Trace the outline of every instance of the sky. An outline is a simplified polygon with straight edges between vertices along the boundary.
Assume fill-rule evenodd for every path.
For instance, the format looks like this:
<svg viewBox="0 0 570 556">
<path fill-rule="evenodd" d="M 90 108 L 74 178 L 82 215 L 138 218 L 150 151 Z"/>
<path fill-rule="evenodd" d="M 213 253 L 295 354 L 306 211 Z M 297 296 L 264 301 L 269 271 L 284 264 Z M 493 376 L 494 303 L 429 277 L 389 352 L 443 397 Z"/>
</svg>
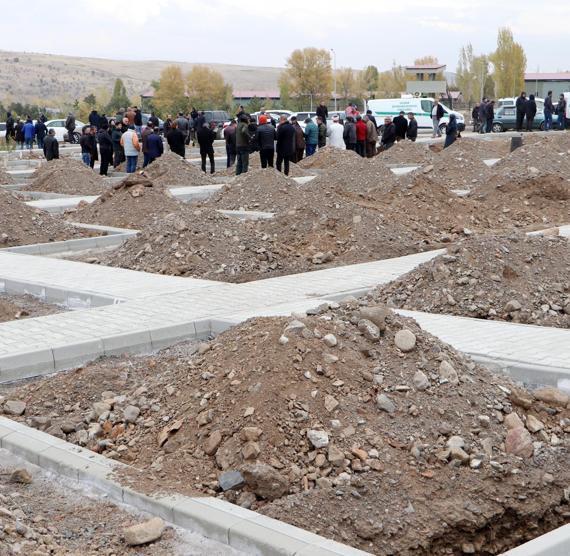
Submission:
<svg viewBox="0 0 570 556">
<path fill-rule="evenodd" d="M 491 52 L 495 46 L 498 26 L 509 26 L 527 53 L 527 72 L 569 70 L 566 26 L 556 23 L 569 21 L 570 3 L 566 0 L 550 0 L 546 5 L 529 0 L 439 0 L 435 3 L 416 0 L 359 0 L 355 2 L 334 0 L 78 0 L 27 0 L 23 2 L 10 2 L 9 24 L 3 26 L 0 48 L 6 50 L 134 60 L 154 59 L 206 63 L 211 62 L 267 66 L 283 66 L 291 50 L 308 46 L 330 49 L 336 51 L 336 67 L 361 68 L 373 63 L 381 70 L 387 69 L 394 63 L 406 65 L 421 56 L 433 55 L 455 72 L 460 47 L 471 41 L 476 54 Z"/>
</svg>

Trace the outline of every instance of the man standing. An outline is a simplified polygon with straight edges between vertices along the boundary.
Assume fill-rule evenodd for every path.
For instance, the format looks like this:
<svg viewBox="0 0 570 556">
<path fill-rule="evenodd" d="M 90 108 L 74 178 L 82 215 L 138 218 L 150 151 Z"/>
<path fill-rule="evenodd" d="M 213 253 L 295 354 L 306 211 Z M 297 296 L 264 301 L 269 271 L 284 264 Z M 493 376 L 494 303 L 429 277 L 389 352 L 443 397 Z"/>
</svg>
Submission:
<svg viewBox="0 0 570 556">
<path fill-rule="evenodd" d="M 293 160 L 296 163 L 300 162 L 303 158 L 304 153 L 306 145 L 304 133 L 298 122 L 296 116 L 291 117 L 291 122 L 295 131 L 295 156 Z"/>
<path fill-rule="evenodd" d="M 326 146 L 327 131 L 327 127 L 325 121 L 320 117 L 317 117 L 318 137 L 318 148 L 320 149 Z"/>
<path fill-rule="evenodd" d="M 166 139 L 168 143 L 170 150 L 174 153 L 185 159 L 185 137 L 179 129 L 176 121 L 171 123 L 171 127 L 166 135 Z"/>
<path fill-rule="evenodd" d="M 142 138 L 141 136 L 142 141 L 143 163 L 143 169 L 149 164 L 148 147 L 147 141 L 153 129 L 153 125 L 147 125 L 142 133 Z M 135 128 L 136 131 L 136 125 Z"/>
<path fill-rule="evenodd" d="M 370 118 L 369 116 L 365 116 L 367 132 L 366 150 L 366 154 L 367 158 L 371 158 L 376 155 L 376 147 L 378 138 L 378 134 L 376 126 Z"/>
<path fill-rule="evenodd" d="M 415 142 L 417 138 L 418 130 L 418 125 L 417 121 L 413 112 L 409 112 L 408 117 L 407 138 L 413 142 Z"/>
<path fill-rule="evenodd" d="M 276 129 L 269 123 L 266 115 L 259 115 L 259 125 L 256 131 L 256 141 L 259 148 L 260 160 L 262 168 L 267 168 L 267 166 L 273 168 L 274 164 Z"/>
<path fill-rule="evenodd" d="M 488 131 L 487 128 L 487 110 L 488 100 L 485 96 L 479 105 L 478 113 L 479 127 L 479 133 L 484 134 Z"/>
<path fill-rule="evenodd" d="M 328 109 L 326 105 L 323 101 L 321 101 L 318 106 L 316 110 L 316 115 L 321 118 L 325 125 L 328 117 Z"/>
<path fill-rule="evenodd" d="M 81 149 L 81 155 L 83 163 L 87 166 L 90 166 L 91 158 L 91 142 L 89 134 L 89 127 L 85 126 L 82 131 L 82 134 L 80 138 L 79 142 Z"/>
<path fill-rule="evenodd" d="M 282 115 L 280 118 L 280 124 L 277 129 L 277 154 L 276 169 L 281 173 L 282 163 L 284 163 L 284 174 L 289 176 L 290 162 L 295 154 L 295 150 L 296 132 L 294 126 L 288 121 L 286 116 Z"/>
<path fill-rule="evenodd" d="M 223 133 L 225 142 L 227 159 L 227 169 L 234 165 L 236 157 L 236 129 L 237 123 L 235 119 L 232 119 L 229 125 L 225 128 Z"/>
<path fill-rule="evenodd" d="M 7 147 L 9 145 L 9 141 L 13 141 L 15 137 L 15 122 L 13 117 L 12 116 L 11 112 L 7 112 L 6 127 L 6 138 L 5 138 Z"/>
<path fill-rule="evenodd" d="M 356 137 L 357 141 L 356 146 L 356 151 L 361 157 L 365 157 L 366 153 L 367 128 L 366 123 L 362 119 L 362 118 L 359 114 L 356 118 Z"/>
<path fill-rule="evenodd" d="M 384 129 L 381 140 L 381 145 L 384 151 L 389 149 L 393 145 L 396 140 L 396 130 L 391 118 L 387 116 L 384 120 Z"/>
<path fill-rule="evenodd" d="M 100 124 L 100 118 L 98 114 L 97 110 L 93 109 L 89 115 L 88 119 L 90 126 L 95 127 L 93 128 L 98 128 Z"/>
<path fill-rule="evenodd" d="M 433 131 L 432 138 L 441 137 L 441 132 L 439 127 L 440 121 L 444 115 L 444 111 L 442 107 L 437 99 L 435 99 L 433 105 L 431 113 L 432 120 L 433 126 Z"/>
<path fill-rule="evenodd" d="M 558 122 L 558 126 L 560 130 L 564 130 L 566 125 L 566 114 L 567 102 L 564 96 L 564 94 L 560 94 L 559 101 L 557 107 Z"/>
<path fill-rule="evenodd" d="M 526 97 L 526 93 L 523 91 L 517 99 L 515 104 L 516 108 L 516 131 L 521 132 L 523 128 L 523 123 L 526 112 L 526 105 L 527 101 Z"/>
<path fill-rule="evenodd" d="M 124 150 L 121 144 L 121 138 L 123 134 L 123 125 L 121 121 L 117 120 L 113 126 L 112 125 L 111 136 L 113 147 L 113 157 L 114 155 L 113 164 L 114 168 L 117 168 L 125 159 Z"/>
<path fill-rule="evenodd" d="M 97 140 L 99 144 L 99 149 L 101 158 L 100 169 L 100 176 L 107 176 L 108 168 L 112 161 L 113 151 L 113 144 L 112 139 L 106 124 L 105 124 L 97 131 Z"/>
<path fill-rule="evenodd" d="M 94 169 L 95 162 L 99 160 L 98 151 L 97 139 L 96 135 L 97 131 L 96 127 L 92 126 L 89 129 L 90 153 L 90 165 L 91 169 Z"/>
<path fill-rule="evenodd" d="M 343 138 L 345 145 L 347 150 L 351 150 L 356 151 L 357 140 L 356 129 L 353 117 L 347 117 L 344 125 Z"/>
<path fill-rule="evenodd" d="M 340 124 L 338 115 L 335 115 L 332 122 L 327 130 L 327 136 L 329 139 L 329 146 L 340 149 L 344 149 L 346 148 L 343 137 L 344 133 L 344 128 L 342 124 Z"/>
<path fill-rule="evenodd" d="M 189 137 L 189 123 L 188 119 L 184 116 L 183 112 L 179 112 L 178 117 L 175 121 L 176 121 L 178 129 L 181 131 L 185 138 L 185 142 Z M 197 131 L 201 128 L 197 127 L 195 131 Z"/>
<path fill-rule="evenodd" d="M 246 114 L 242 113 L 239 117 L 239 122 L 236 131 L 236 148 L 237 154 L 236 175 L 239 175 L 243 173 L 247 173 L 249 165 L 250 142 L 252 135 L 249 129 L 249 122 Z"/>
<path fill-rule="evenodd" d="M 33 144 L 35 135 L 35 127 L 29 115 L 23 127 L 24 139 L 26 148 L 30 150 L 33 148 Z"/>
<path fill-rule="evenodd" d="M 552 123 L 554 110 L 554 106 L 552 100 L 552 91 L 548 91 L 547 97 L 544 100 L 544 125 L 545 131 L 550 131 L 552 127 Z"/>
<path fill-rule="evenodd" d="M 206 173 L 206 159 L 209 158 L 210 164 L 210 172 L 212 175 L 215 171 L 214 151 L 213 144 L 216 137 L 216 132 L 206 123 L 204 123 L 201 128 L 197 130 L 196 135 L 199 146 L 201 158 L 201 167 L 203 172 Z"/>
<path fill-rule="evenodd" d="M 400 141 L 405 139 L 407 131 L 408 126 L 408 122 L 405 116 L 405 111 L 400 111 L 399 116 L 395 117 L 393 121 L 396 131 L 396 141 Z"/>
<path fill-rule="evenodd" d="M 533 122 L 537 112 L 537 107 L 535 97 L 532 93 L 526 103 L 526 116 L 527 120 L 526 125 L 526 130 L 530 133 L 533 129 Z"/>
<path fill-rule="evenodd" d="M 486 108 L 486 132 L 489 132 L 488 133 L 492 132 L 493 127 L 494 113 L 494 107 L 495 101 L 490 99 L 487 103 Z"/>
<path fill-rule="evenodd" d="M 50 161 L 55 159 L 59 159 L 59 145 L 57 140 L 55 136 L 55 129 L 50 129 L 47 136 L 44 141 L 43 147 L 44 155 L 47 161 Z"/>
<path fill-rule="evenodd" d="M 151 129 L 152 130 L 150 134 L 147 138 L 147 146 L 148 164 L 152 164 L 157 158 L 161 157 L 164 151 L 164 146 L 162 138 L 158 133 L 158 129 L 153 126 Z"/>
<path fill-rule="evenodd" d="M 136 105 L 134 108 L 134 122 L 135 128 L 137 135 L 141 136 L 142 130 L 143 121 L 142 118 L 142 114 L 140 110 Z"/>
<path fill-rule="evenodd" d="M 44 122 L 41 119 L 36 122 L 35 127 L 35 132 L 37 141 L 37 145 L 39 149 L 43 149 L 44 144 L 44 140 L 46 136 L 47 132 L 47 128 Z"/>
<path fill-rule="evenodd" d="M 376 119 L 372 112 L 373 111 L 369 109 L 366 111 L 366 115 L 369 120 L 373 122 L 373 123 L 377 130 L 378 128 L 378 127 Z"/>
<path fill-rule="evenodd" d="M 140 150 L 140 144 L 135 130 L 134 125 L 130 125 L 121 138 L 121 144 L 124 150 L 127 164 L 126 173 L 134 173 L 136 170 L 138 159 L 138 154 Z"/>
<path fill-rule="evenodd" d="M 76 127 L 74 115 L 70 112 L 65 122 L 65 127 L 68 133 L 68 142 L 71 143 L 75 143 L 75 139 L 74 132 Z"/>
<path fill-rule="evenodd" d="M 155 114 L 154 112 L 151 112 L 149 117 L 148 122 L 152 124 L 157 132 L 159 132 L 160 123 L 158 118 Z"/>
<path fill-rule="evenodd" d="M 314 123 L 312 119 L 308 118 L 305 121 L 306 126 L 305 127 L 304 133 L 306 145 L 306 156 L 308 157 L 313 155 L 316 151 L 319 139 L 319 131 L 318 126 Z"/>
</svg>

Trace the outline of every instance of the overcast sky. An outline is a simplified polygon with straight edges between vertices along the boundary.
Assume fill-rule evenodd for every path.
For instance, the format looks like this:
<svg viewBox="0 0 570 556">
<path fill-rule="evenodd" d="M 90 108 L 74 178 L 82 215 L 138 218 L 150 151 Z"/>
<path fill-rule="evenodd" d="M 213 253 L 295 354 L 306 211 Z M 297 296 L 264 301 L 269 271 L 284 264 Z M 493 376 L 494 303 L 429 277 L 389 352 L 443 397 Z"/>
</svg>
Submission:
<svg viewBox="0 0 570 556">
<path fill-rule="evenodd" d="M 557 71 L 570 70 L 566 24 L 570 19 L 570 1 L 554 0 L 544 3 L 528 0 L 440 0 L 436 2 L 413 0 L 309 0 L 28 0 L 10 3 L 10 10 L 4 10 L 1 49 L 123 59 L 152 59 L 276 66 L 283 66 L 288 55 L 293 49 L 308 46 L 334 48 L 337 54 L 337 66 L 363 67 L 371 63 L 385 70 L 394 62 L 408 65 L 416 57 L 432 54 L 448 65 L 448 71 L 455 71 L 459 48 L 470 41 L 476 53 L 487 53 L 494 49 L 498 26 L 509 26 L 526 51 L 528 62 L 527 71 Z"/>
</svg>

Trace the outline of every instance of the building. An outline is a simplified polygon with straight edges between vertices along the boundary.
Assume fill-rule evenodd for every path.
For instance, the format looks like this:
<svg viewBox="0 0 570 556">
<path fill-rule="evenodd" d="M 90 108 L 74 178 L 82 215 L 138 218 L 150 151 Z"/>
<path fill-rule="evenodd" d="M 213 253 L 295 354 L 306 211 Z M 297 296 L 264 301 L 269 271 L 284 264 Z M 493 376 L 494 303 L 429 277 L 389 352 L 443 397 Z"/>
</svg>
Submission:
<svg viewBox="0 0 570 556">
<path fill-rule="evenodd" d="M 418 96 L 438 98 L 447 93 L 447 81 L 444 79 L 438 79 L 439 76 L 443 75 L 446 69 L 446 64 L 425 64 L 417 65 L 405 66 L 406 73 L 411 77 L 406 84 L 406 93 Z"/>
<path fill-rule="evenodd" d="M 233 97 L 235 102 L 241 104 L 247 104 L 254 98 L 262 100 L 268 99 L 274 101 L 280 101 L 280 90 L 234 90 L 233 93 Z"/>
<path fill-rule="evenodd" d="M 529 94 L 535 94 L 538 98 L 543 98 L 547 95 L 548 91 L 552 91 L 554 97 L 558 97 L 561 93 L 570 91 L 570 72 L 565 72 L 561 73 L 529 73 L 525 74 L 525 91 Z"/>
</svg>

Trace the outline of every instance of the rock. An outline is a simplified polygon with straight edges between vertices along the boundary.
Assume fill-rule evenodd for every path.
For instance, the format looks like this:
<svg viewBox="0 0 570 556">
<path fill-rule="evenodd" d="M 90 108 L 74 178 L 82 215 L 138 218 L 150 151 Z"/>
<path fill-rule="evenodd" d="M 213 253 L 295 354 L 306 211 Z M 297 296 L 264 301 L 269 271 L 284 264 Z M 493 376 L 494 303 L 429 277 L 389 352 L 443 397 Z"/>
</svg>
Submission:
<svg viewBox="0 0 570 556">
<path fill-rule="evenodd" d="M 257 458 L 260 454 L 261 450 L 257 442 L 247 442 L 242 449 L 242 455 L 245 460 L 253 460 Z"/>
<path fill-rule="evenodd" d="M 462 448 L 462 450 L 465 446 L 465 442 L 463 438 L 459 436 L 453 436 L 448 439 L 448 440 L 446 444 L 448 448 Z"/>
<path fill-rule="evenodd" d="M 342 466 L 344 462 L 345 457 L 344 456 L 344 452 L 337 447 L 333 444 L 331 444 L 328 449 L 327 456 L 328 461 L 335 466 Z"/>
<path fill-rule="evenodd" d="M 218 478 L 218 482 L 220 487 L 224 492 L 230 490 L 235 490 L 240 488 L 245 485 L 245 480 L 242 474 L 239 471 L 233 470 L 222 472 Z"/>
<path fill-rule="evenodd" d="M 244 508 L 250 509 L 253 504 L 257 499 L 254 493 L 246 491 L 240 494 L 237 499 L 236 504 Z"/>
<path fill-rule="evenodd" d="M 26 484 L 30 484 L 33 482 L 31 474 L 24 468 L 20 468 L 13 471 L 10 477 L 10 482 L 15 483 Z"/>
<path fill-rule="evenodd" d="M 339 405 L 339 402 L 334 397 L 330 395 L 326 395 L 324 401 L 325 409 L 330 412 L 334 411 Z"/>
<path fill-rule="evenodd" d="M 379 394 L 376 399 L 377 407 L 381 410 L 386 412 L 390 414 L 394 413 L 396 411 L 396 407 L 394 403 L 387 395 L 383 394 Z"/>
<path fill-rule="evenodd" d="M 405 353 L 413 350 L 416 344 L 416 337 L 414 333 L 407 329 L 402 329 L 396 333 L 394 340 L 396 347 Z"/>
<path fill-rule="evenodd" d="M 289 491 L 289 483 L 287 479 L 271 466 L 261 463 L 243 465 L 241 469 L 246 485 L 259 497 L 269 500 L 274 500 L 281 497 Z"/>
<path fill-rule="evenodd" d="M 279 339 L 279 344 L 281 345 L 285 345 L 289 343 L 289 339 L 285 335 L 281 335 Z"/>
<path fill-rule="evenodd" d="M 202 355 L 209 351 L 211 349 L 211 345 L 207 343 L 203 342 L 204 343 L 200 343 L 198 347 L 198 355 Z"/>
<path fill-rule="evenodd" d="M 510 300 L 510 301 L 506 303 L 504 307 L 504 311 L 508 313 L 519 311 L 523 308 L 522 307 L 521 303 L 516 300 Z"/>
<path fill-rule="evenodd" d="M 328 353 L 324 353 L 323 355 L 323 359 L 325 363 L 332 364 L 336 363 L 338 361 L 338 357 L 333 354 Z"/>
<path fill-rule="evenodd" d="M 427 376 L 421 370 L 417 370 L 413 378 L 413 384 L 417 391 L 424 391 L 430 386 L 430 382 Z"/>
<path fill-rule="evenodd" d="M 439 368 L 439 374 L 441 378 L 445 380 L 454 385 L 458 385 L 459 381 L 457 373 L 453 366 L 447 361 L 441 361 Z"/>
<path fill-rule="evenodd" d="M 329 442 L 329 438 L 328 434 L 324 431 L 320 430 L 307 430 L 307 437 L 313 446 L 313 447 L 317 449 L 322 448 L 328 446 Z"/>
<path fill-rule="evenodd" d="M 361 318 L 367 320 L 371 322 L 377 326 L 381 332 L 385 331 L 386 327 L 386 319 L 390 314 L 390 310 L 385 307 L 376 306 L 378 307 L 364 307 L 360 309 L 360 314 Z"/>
<path fill-rule="evenodd" d="M 527 458 L 533 457 L 534 449 L 530 433 L 524 427 L 517 427 L 508 431 L 505 441 L 505 448 L 506 452 L 520 457 Z"/>
<path fill-rule="evenodd" d="M 366 339 L 375 342 L 379 340 L 380 336 L 380 331 L 379 327 L 372 322 L 366 319 L 361 319 L 358 323 L 358 328 L 362 333 Z"/>
<path fill-rule="evenodd" d="M 362 461 L 366 461 L 368 458 L 368 453 L 364 450 L 360 448 L 351 448 L 351 453 L 356 456 L 356 457 Z"/>
<path fill-rule="evenodd" d="M 531 415 L 527 415 L 526 423 L 526 427 L 531 433 L 535 433 L 543 429 L 544 429 L 544 424 L 538 419 L 535 416 Z"/>
<path fill-rule="evenodd" d="M 204 451 L 207 455 L 211 456 L 215 454 L 222 441 L 222 435 L 221 431 L 217 430 L 212 432 L 208 438 L 204 445 Z"/>
<path fill-rule="evenodd" d="M 95 402 L 92 404 L 92 408 L 95 416 L 95 419 L 98 419 L 103 413 L 111 411 L 112 407 L 111 404 L 105 401 L 100 401 L 102 402 Z"/>
<path fill-rule="evenodd" d="M 512 404 L 516 405 L 525 409 L 530 409 L 533 402 L 532 398 L 528 395 L 522 394 L 516 391 L 510 392 L 509 398 Z"/>
<path fill-rule="evenodd" d="M 554 387 L 545 387 L 537 390 L 533 391 L 533 394 L 536 399 L 548 404 L 558 407 L 566 407 L 570 400 L 570 396 L 561 390 Z"/>
<path fill-rule="evenodd" d="M 478 418 L 479 425 L 484 428 L 489 428 L 491 423 L 490 417 L 485 415 L 479 415 Z"/>
<path fill-rule="evenodd" d="M 305 324 L 302 322 L 298 320 L 293 320 L 289 322 L 284 331 L 285 333 L 289 332 L 294 334 L 298 334 L 302 332 L 302 330 L 306 328 Z"/>
<path fill-rule="evenodd" d="M 30 425 L 34 428 L 44 431 L 51 426 L 52 422 L 50 418 L 45 416 L 33 416 L 30 420 Z"/>
<path fill-rule="evenodd" d="M 524 424 L 516 412 L 512 412 L 505 416 L 504 420 L 506 427 L 510 430 L 518 428 L 524 428 Z"/>
<path fill-rule="evenodd" d="M 165 522 L 160 518 L 156 517 L 144 522 L 124 529 L 124 536 L 126 544 L 130 546 L 136 546 L 153 542 L 159 539 L 162 535 L 165 528 Z"/>
<path fill-rule="evenodd" d="M 66 421 L 61 424 L 61 429 L 63 433 L 68 434 L 74 433 L 76 430 L 76 426 L 73 422 Z"/>
<path fill-rule="evenodd" d="M 250 441 L 254 442 L 257 441 L 263 432 L 261 428 L 255 427 L 245 427 L 240 431 L 240 436 L 242 440 L 247 442 Z"/>
<path fill-rule="evenodd" d="M 371 520 L 358 519 L 354 521 L 354 529 L 358 537 L 359 537 L 365 540 L 370 540 L 374 538 L 379 535 L 383 531 L 383 527 L 382 523 L 378 522 L 374 522 Z"/>
<path fill-rule="evenodd" d="M 336 336 L 332 334 L 328 334 L 323 337 L 323 339 L 324 343 L 329 347 L 335 347 L 338 343 Z"/>
<path fill-rule="evenodd" d="M 22 401 L 16 400 L 9 400 L 4 403 L 3 410 L 5 414 L 19 416 L 25 412 L 26 408 L 26 403 Z"/>
<path fill-rule="evenodd" d="M 123 411 L 123 417 L 125 422 L 130 423 L 135 423 L 140 414 L 140 409 L 137 407 L 132 405 L 128 405 Z"/>
<path fill-rule="evenodd" d="M 469 454 L 468 454 L 461 448 L 457 447 L 453 447 L 449 449 L 451 459 L 458 460 L 462 462 L 462 463 L 466 463 L 470 460 Z"/>
<path fill-rule="evenodd" d="M 316 484 L 318 488 L 324 490 L 332 488 L 333 485 L 331 480 L 325 477 L 320 477 L 316 479 Z"/>
</svg>

